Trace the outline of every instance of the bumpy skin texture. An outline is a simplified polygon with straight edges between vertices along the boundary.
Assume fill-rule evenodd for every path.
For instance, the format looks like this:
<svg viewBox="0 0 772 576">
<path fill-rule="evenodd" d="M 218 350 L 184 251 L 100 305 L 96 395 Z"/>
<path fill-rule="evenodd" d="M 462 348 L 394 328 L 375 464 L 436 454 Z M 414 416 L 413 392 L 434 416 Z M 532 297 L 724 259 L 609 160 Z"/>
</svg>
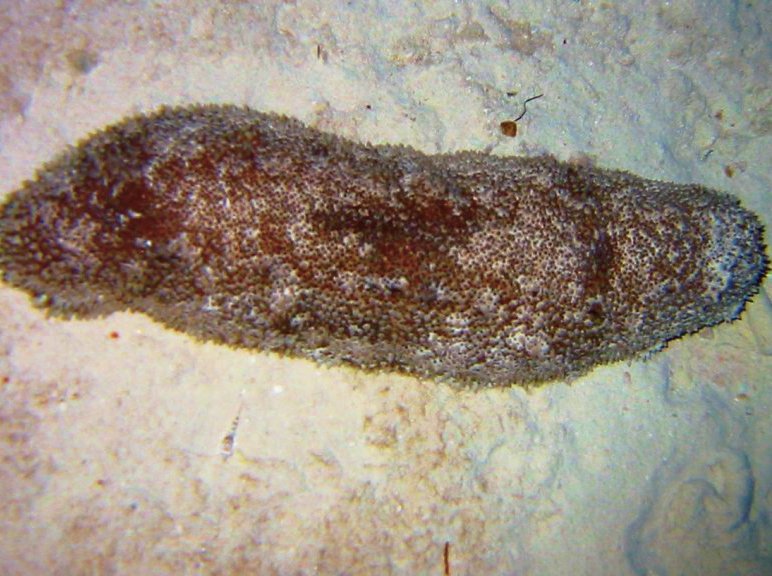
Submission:
<svg viewBox="0 0 772 576">
<path fill-rule="evenodd" d="M 527 384 L 577 376 L 597 364 L 628 358 L 699 328 L 736 317 L 767 271 L 760 221 L 731 197 L 699 186 L 656 182 L 620 172 L 558 162 L 553 157 L 505 158 L 470 152 L 432 157 L 404 147 L 361 145 L 311 129 L 294 120 L 237 107 L 197 106 L 163 109 L 151 115 L 131 118 L 92 136 L 45 167 L 8 200 L 0 211 L 0 264 L 6 281 L 35 295 L 37 303 L 60 315 L 93 316 L 130 308 L 203 339 L 370 368 L 395 369 L 472 386 Z"/>
</svg>

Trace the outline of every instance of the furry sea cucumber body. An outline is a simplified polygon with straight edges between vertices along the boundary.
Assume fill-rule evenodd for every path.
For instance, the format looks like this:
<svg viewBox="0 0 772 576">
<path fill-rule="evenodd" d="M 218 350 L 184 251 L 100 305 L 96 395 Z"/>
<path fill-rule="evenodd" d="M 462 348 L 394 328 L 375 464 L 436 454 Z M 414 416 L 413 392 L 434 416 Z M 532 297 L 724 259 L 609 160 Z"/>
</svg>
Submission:
<svg viewBox="0 0 772 576">
<path fill-rule="evenodd" d="M 37 303 L 57 315 L 85 317 L 134 310 L 202 339 L 373 369 L 392 369 L 471 386 L 527 384 L 577 376 L 598 364 L 632 357 L 699 328 L 736 318 L 767 272 L 760 220 L 730 196 L 698 186 L 656 182 L 622 172 L 560 162 L 549 156 L 531 158 L 499 157 L 473 152 L 430 156 L 406 147 L 364 145 L 318 131 L 289 118 L 231 106 L 163 108 L 155 113 L 130 118 L 93 135 L 48 164 L 0 207 L 0 265 L 5 281 L 34 295 Z"/>
</svg>

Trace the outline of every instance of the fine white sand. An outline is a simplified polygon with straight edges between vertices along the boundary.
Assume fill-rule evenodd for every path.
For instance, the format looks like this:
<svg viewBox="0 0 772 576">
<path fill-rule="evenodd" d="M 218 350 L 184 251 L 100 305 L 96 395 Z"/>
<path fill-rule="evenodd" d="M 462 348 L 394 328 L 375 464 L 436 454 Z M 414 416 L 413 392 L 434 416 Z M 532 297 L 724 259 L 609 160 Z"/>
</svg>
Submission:
<svg viewBox="0 0 772 576">
<path fill-rule="evenodd" d="M 772 574 L 772 311 L 768 281 L 739 321 L 681 339 L 644 361 L 601 367 L 575 382 L 551 384 L 529 392 L 517 388 L 460 393 L 442 384 L 389 374 L 376 375 L 196 342 L 133 313 L 86 321 L 49 320 L 20 292 L 0 285 L 0 574 L 443 574 L 446 544 L 451 575 Z M 0 5 L 0 195 L 10 193 L 63 147 L 126 115 L 170 103 L 229 102 L 282 113 L 356 140 L 410 145 L 430 153 L 475 149 L 502 155 L 550 152 L 563 159 L 586 155 L 603 167 L 626 169 L 646 177 L 702 184 L 731 192 L 772 225 L 770 78 L 772 15 L 763 2 L 449 2 L 226 2 L 66 2 L 35 0 Z M 499 123 L 519 116 L 524 98 L 539 94 L 511 139 L 500 134 Z"/>
</svg>

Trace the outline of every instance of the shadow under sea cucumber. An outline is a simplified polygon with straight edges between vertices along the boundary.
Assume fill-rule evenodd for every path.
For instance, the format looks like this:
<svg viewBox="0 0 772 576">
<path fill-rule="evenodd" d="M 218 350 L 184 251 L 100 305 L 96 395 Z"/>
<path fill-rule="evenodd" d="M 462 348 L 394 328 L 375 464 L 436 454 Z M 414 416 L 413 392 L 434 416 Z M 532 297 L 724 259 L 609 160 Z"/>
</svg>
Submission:
<svg viewBox="0 0 772 576">
<path fill-rule="evenodd" d="M 196 105 L 132 117 L 96 133 L 48 164 L 0 207 L 0 267 L 5 281 L 34 295 L 37 303 L 57 315 L 85 317 L 132 309 L 202 339 L 373 369 L 397 370 L 468 386 L 525 385 L 580 375 L 596 365 L 632 357 L 705 326 L 736 318 L 765 275 L 768 265 L 760 220 L 731 196 L 702 187 L 646 180 L 628 173 L 560 162 L 552 157 L 499 157 L 473 152 L 429 156 L 407 147 L 358 144 L 308 127 L 293 119 L 232 106 Z"/>
</svg>

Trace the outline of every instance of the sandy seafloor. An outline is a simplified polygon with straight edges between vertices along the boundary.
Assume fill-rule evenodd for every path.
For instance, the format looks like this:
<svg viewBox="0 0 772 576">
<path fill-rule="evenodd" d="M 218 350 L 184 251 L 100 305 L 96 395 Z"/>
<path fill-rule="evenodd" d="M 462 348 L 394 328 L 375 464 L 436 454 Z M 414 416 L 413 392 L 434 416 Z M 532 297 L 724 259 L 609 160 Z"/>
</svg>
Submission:
<svg viewBox="0 0 772 576">
<path fill-rule="evenodd" d="M 93 321 L 48 320 L 20 291 L 0 286 L 0 574 L 443 574 L 446 542 L 451 575 L 603 575 L 772 574 L 772 310 L 768 280 L 739 321 L 683 338 L 647 359 L 599 368 L 570 384 L 557 382 L 529 392 L 519 388 L 458 392 L 441 383 L 390 374 L 376 374 L 200 343 L 136 314 L 124 313 Z M 283 113 L 358 141 L 408 144 L 429 153 L 475 149 L 498 155 L 552 153 L 563 159 L 587 156 L 602 166 L 625 169 L 646 177 L 701 184 L 729 191 L 772 225 L 771 13 L 768 2 L 403 2 L 76 2 L 37 1 L 0 3 L 0 194 L 7 195 L 66 145 L 130 113 L 151 110 L 163 103 L 230 102 Z M 520 114 L 522 99 L 537 94 L 514 139 L 500 135 L 499 123 Z"/>
</svg>

